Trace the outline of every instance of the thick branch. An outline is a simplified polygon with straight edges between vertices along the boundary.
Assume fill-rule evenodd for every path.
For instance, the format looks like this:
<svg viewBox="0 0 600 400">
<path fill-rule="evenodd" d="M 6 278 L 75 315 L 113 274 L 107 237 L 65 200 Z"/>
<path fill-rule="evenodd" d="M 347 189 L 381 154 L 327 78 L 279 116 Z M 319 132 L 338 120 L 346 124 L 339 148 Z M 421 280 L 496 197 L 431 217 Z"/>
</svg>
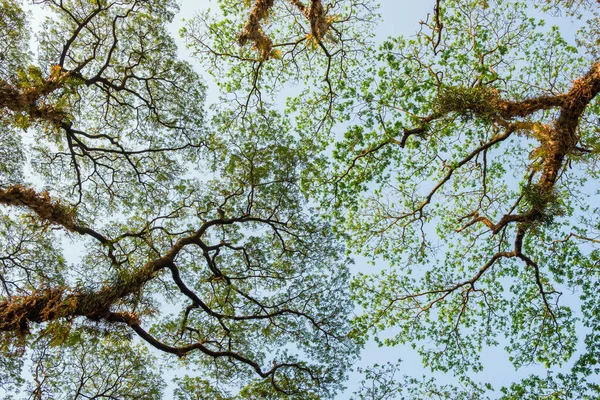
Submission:
<svg viewBox="0 0 600 400">
<path fill-rule="evenodd" d="M 34 212 L 40 219 L 49 223 L 62 226 L 69 231 L 91 236 L 98 240 L 104 244 L 110 241 L 99 233 L 87 227 L 78 224 L 76 220 L 74 210 L 64 206 L 58 202 L 51 199 L 48 192 L 37 193 L 34 189 L 25 187 L 21 185 L 15 185 L 5 189 L 0 188 L 0 204 L 19 207 L 25 207 Z"/>
<path fill-rule="evenodd" d="M 274 4 L 274 0 L 256 0 L 255 4 L 250 14 L 242 32 L 238 38 L 239 44 L 243 46 L 249 41 L 253 42 L 256 49 L 260 52 L 262 60 L 266 60 L 270 57 L 273 44 L 271 39 L 263 32 L 260 21 L 266 19 L 270 10 Z"/>
</svg>

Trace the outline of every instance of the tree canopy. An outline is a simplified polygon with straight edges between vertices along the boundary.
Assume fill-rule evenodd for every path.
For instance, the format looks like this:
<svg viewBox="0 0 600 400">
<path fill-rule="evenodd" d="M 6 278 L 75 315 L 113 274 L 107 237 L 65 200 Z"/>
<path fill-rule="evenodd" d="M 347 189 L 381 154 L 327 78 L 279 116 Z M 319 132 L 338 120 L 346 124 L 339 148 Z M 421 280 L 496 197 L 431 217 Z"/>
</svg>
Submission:
<svg viewBox="0 0 600 400">
<path fill-rule="evenodd" d="M 167 31 L 178 10 L 171 0 L 42 0 L 34 3 L 47 17 L 40 26 L 29 26 L 28 6 L 18 0 L 0 0 L 0 118 L 2 125 L 0 176 L 0 391 L 16 398 L 162 398 L 165 392 L 164 370 L 176 370 L 175 399 L 322 399 L 339 397 L 363 345 L 372 338 L 383 346 L 412 345 L 430 370 L 448 374 L 456 385 L 409 375 L 400 363 L 358 369 L 364 380 L 353 392 L 354 399 L 436 398 L 574 399 L 599 397 L 600 330 L 600 218 L 599 188 L 600 117 L 599 4 L 591 1 L 436 0 L 411 37 L 398 36 L 374 43 L 378 7 L 369 0 L 218 0 L 219 11 L 205 11 L 188 20 L 181 34 L 198 65 L 179 60 L 175 40 Z M 541 374 L 515 373 L 512 385 L 494 388 L 485 380 L 483 349 L 502 346 L 515 368 L 543 365 Z M 543 19 L 563 17 L 581 27 L 573 41 Z M 216 81 L 221 97 L 206 108 L 205 72 Z M 379 269 L 350 272 L 353 254 L 369 258 Z"/>
</svg>

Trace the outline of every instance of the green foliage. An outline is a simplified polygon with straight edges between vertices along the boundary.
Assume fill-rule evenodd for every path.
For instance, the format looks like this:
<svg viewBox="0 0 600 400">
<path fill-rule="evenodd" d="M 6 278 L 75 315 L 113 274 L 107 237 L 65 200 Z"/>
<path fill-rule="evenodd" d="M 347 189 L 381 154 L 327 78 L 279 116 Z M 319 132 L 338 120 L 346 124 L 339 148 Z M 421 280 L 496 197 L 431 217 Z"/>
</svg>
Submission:
<svg viewBox="0 0 600 400">
<path fill-rule="evenodd" d="M 0 58 L 0 80 L 6 80 L 14 76 L 14 72 L 17 68 L 26 64 L 29 60 L 28 46 L 22 45 L 28 41 L 30 36 L 29 27 L 27 21 L 29 16 L 23 9 L 18 1 L 8 0 L 2 0 L 0 3 L 0 53 L 3 55 Z"/>
<path fill-rule="evenodd" d="M 174 392 L 175 399 L 180 400 L 227 400 L 231 399 L 227 392 L 214 387 L 213 387 L 209 381 L 196 377 L 186 376 L 182 378 L 176 378 L 175 381 L 179 387 Z"/>
<path fill-rule="evenodd" d="M 543 215 L 539 218 L 537 222 L 550 223 L 552 222 L 554 218 L 564 216 L 565 213 L 560 204 L 560 197 L 554 192 L 548 192 L 537 185 L 527 185 L 522 188 L 521 192 L 523 197 L 523 204 L 522 206 L 524 210 L 535 210 Z"/>
<path fill-rule="evenodd" d="M 160 373 L 154 367 L 156 360 L 143 345 L 132 343 L 131 339 L 119 332 L 114 332 L 109 336 L 102 338 L 93 327 L 84 327 L 72 330 L 67 336 L 65 342 L 59 347 L 51 340 L 43 338 L 32 345 L 32 361 L 30 369 L 33 380 L 25 390 L 34 397 L 62 399 L 110 398 L 129 399 L 160 399 L 165 385 Z"/>
<path fill-rule="evenodd" d="M 448 87 L 442 88 L 434 105 L 434 109 L 443 114 L 455 112 L 460 115 L 467 117 L 478 116 L 476 117 L 490 119 L 498 114 L 498 106 L 497 102 L 498 97 L 498 93 L 487 87 L 477 86 L 473 88 L 467 87 Z"/>
<path fill-rule="evenodd" d="M 399 360 L 397 363 L 390 363 L 383 365 L 376 364 L 372 367 L 365 369 L 359 369 L 360 373 L 364 375 L 364 379 L 360 382 L 358 391 L 355 392 L 351 400 L 363 400 L 376 399 L 380 400 L 403 399 L 449 399 L 464 400 L 487 399 L 485 392 L 490 387 L 479 387 L 472 381 L 461 382 L 458 386 L 446 385 L 439 385 L 435 383 L 435 379 L 423 377 L 420 379 L 406 375 L 398 376 L 402 369 L 402 364 Z"/>
</svg>

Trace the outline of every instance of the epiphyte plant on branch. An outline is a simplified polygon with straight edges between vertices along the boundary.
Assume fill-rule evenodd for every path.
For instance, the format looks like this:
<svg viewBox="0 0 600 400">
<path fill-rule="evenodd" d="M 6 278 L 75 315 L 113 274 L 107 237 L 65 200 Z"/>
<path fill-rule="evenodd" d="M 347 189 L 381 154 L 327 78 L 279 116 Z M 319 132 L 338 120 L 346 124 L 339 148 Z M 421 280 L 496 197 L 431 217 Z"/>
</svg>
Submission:
<svg viewBox="0 0 600 400">
<path fill-rule="evenodd" d="M 2 261 L 0 265 L 0 389 L 5 397 L 22 393 L 32 398 L 161 398 L 165 384 L 147 347 L 165 355 L 164 368 L 183 368 L 203 378 L 181 377 L 175 395 L 185 399 L 207 386 L 207 398 L 329 398 L 339 390 L 358 346 L 346 336 L 350 330 L 347 262 L 328 225 L 309 209 L 299 189 L 298 176 L 312 156 L 294 142 L 286 121 L 275 112 L 249 110 L 242 118 L 225 109 L 216 110 L 209 121 L 204 110 L 205 85 L 190 65 L 177 59 L 176 46 L 166 29 L 178 8 L 173 2 L 160 0 L 104 1 L 38 1 L 32 6 L 42 7 L 49 16 L 35 31 L 40 50 L 36 57 L 27 49 L 31 33 L 24 5 L 18 1 L 1 0 L 0 18 L 3 52 L 0 62 L 0 115 L 3 129 L 0 183 Z M 84 249 L 78 260 L 66 260 L 63 247 L 77 243 Z"/>
</svg>

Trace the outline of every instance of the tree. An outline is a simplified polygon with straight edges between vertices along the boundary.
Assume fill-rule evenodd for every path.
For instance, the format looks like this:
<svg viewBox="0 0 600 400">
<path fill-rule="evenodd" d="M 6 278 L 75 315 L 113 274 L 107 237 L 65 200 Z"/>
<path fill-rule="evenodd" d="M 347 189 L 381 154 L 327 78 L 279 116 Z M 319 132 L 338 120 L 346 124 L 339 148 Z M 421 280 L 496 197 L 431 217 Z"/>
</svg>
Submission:
<svg viewBox="0 0 600 400">
<path fill-rule="evenodd" d="M 3 52 L 0 61 L 0 116 L 3 128 L 0 186 L 2 263 L 0 269 L 0 365 L 0 385 L 7 397 L 20 391 L 31 398 L 160 398 L 164 384 L 147 347 L 167 356 L 166 368 L 183 368 L 200 373 L 215 393 L 238 390 L 237 398 L 328 398 L 338 391 L 358 347 L 349 338 L 348 263 L 328 224 L 309 208 L 299 189 L 298 174 L 313 156 L 294 142 L 286 121 L 278 113 L 249 110 L 241 120 L 225 109 L 215 111 L 209 120 L 204 110 L 205 85 L 190 65 L 176 58 L 176 45 L 165 29 L 178 8 L 169 0 L 86 1 L 39 1 L 36 5 L 49 15 L 37 33 L 40 50 L 36 58 L 28 49 L 28 17 L 20 1 L 2 0 L 0 16 Z M 80 260 L 67 259 L 63 247 L 82 247 Z M 23 368 L 30 369 L 31 381 L 24 383 Z"/>
<path fill-rule="evenodd" d="M 304 171 L 304 189 L 321 200 L 321 207 L 329 212 L 338 233 L 346 239 L 350 250 L 391 267 L 378 274 L 361 273 L 352 283 L 353 298 L 365 311 L 354 320 L 354 337 L 363 342 L 372 335 L 384 345 L 413 344 L 431 370 L 455 373 L 465 385 L 482 367 L 481 348 L 503 344 L 516 368 L 537 363 L 549 368 L 571 363 L 567 370 L 548 372 L 547 376 L 532 376 L 501 390 L 505 398 L 596 398 L 600 389 L 594 379 L 598 374 L 598 287 L 599 234 L 597 198 L 600 67 L 598 60 L 598 4 L 590 1 L 542 1 L 534 2 L 463 0 L 437 1 L 415 38 L 390 38 L 377 49 L 365 47 L 352 53 L 370 62 L 366 64 L 348 52 L 333 53 L 315 30 L 319 18 L 304 22 L 292 6 L 298 2 L 257 2 L 245 26 L 246 8 L 235 9 L 223 1 L 226 19 L 187 32 L 190 43 L 204 56 L 225 68 L 235 63 L 235 73 L 224 74 L 222 84 L 240 98 L 250 98 L 257 93 L 276 99 L 283 83 L 303 84 L 300 96 L 287 99 L 287 113 L 301 141 L 324 154 Z M 557 27 L 547 27 L 538 15 L 544 11 L 586 18 L 574 44 L 565 40 Z M 292 53 L 300 43 L 317 38 L 305 68 Z M 255 43 L 234 54 L 232 38 L 220 34 L 222 26 L 237 27 L 241 44 Z M 326 11 L 330 20 L 352 24 L 369 18 L 355 13 L 355 21 Z M 310 6 L 330 10 L 342 2 L 310 1 Z M 280 61 L 272 43 L 291 50 Z M 385 375 L 386 371 L 373 370 L 367 378 Z M 530 13 L 532 3 L 539 5 L 537 16 Z M 331 25 L 318 32 L 338 33 Z M 466 398 L 485 394 L 465 391 Z M 398 333 L 385 337 L 388 328 Z M 257 101 L 258 109 L 269 106 Z M 241 103 L 242 113 L 250 103 Z M 335 135 L 345 130 L 343 140 Z M 358 3 L 347 1 L 348 9 Z"/>
<path fill-rule="evenodd" d="M 25 389 L 32 398 L 104 395 L 109 384 L 112 396 L 160 397 L 163 384 L 141 342 L 167 355 L 176 355 L 192 374 L 177 379 L 176 398 L 334 398 L 361 346 L 372 335 L 383 345 L 413 344 L 429 368 L 458 376 L 458 386 L 398 374 L 395 364 L 367 369 L 356 398 L 430 397 L 435 398 L 483 398 L 489 385 L 479 386 L 472 376 L 484 367 L 479 353 L 486 346 L 505 345 L 515 367 L 533 364 L 569 368 L 527 377 L 495 393 L 506 398 L 593 398 L 598 395 L 598 268 L 597 167 L 600 76 L 597 4 L 590 1 L 437 0 L 415 38 L 389 38 L 377 50 L 369 42 L 376 17 L 370 1 L 220 0 L 220 15 L 205 13 L 191 20 L 182 34 L 195 55 L 217 80 L 224 97 L 209 111 L 204 111 L 204 85 L 190 65 L 177 60 L 175 44 L 164 29 L 177 9 L 167 0 L 39 2 L 51 14 L 38 35 L 41 50 L 37 62 L 27 49 L 27 16 L 19 2 L 2 0 L 3 57 L 0 61 L 0 111 L 4 129 L 0 197 L 2 203 L 0 328 L 2 348 L 0 386 L 6 391 L 22 386 L 23 354 L 29 354 L 32 379 Z M 533 2 L 552 14 L 559 11 L 588 18 L 573 44 L 529 12 Z M 351 296 L 363 312 L 349 324 L 354 305 L 348 296 L 348 264 L 340 238 L 349 250 L 391 267 L 378 274 L 361 273 L 351 281 Z M 67 261 L 60 246 L 78 240 L 85 246 L 80 262 Z M 283 88 L 293 85 L 297 94 L 280 107 Z"/>
<path fill-rule="evenodd" d="M 527 16 L 527 4 L 511 2 L 439 1 L 435 12 L 414 39 L 389 39 L 376 54 L 381 64 L 367 71 L 367 79 L 350 88 L 361 123 L 350 127 L 335 151 L 336 162 L 331 179 L 335 200 L 350 210 L 339 214 L 352 234 L 351 246 L 366 255 L 378 255 L 395 267 L 376 276 L 363 274 L 353 284 L 355 298 L 367 311 L 356 320 L 357 331 L 370 335 L 394 326 L 398 333 L 381 341 L 387 345 L 414 343 L 426 364 L 434 370 L 452 372 L 466 379 L 482 369 L 481 348 L 503 343 L 515 367 L 538 363 L 550 368 L 576 358 L 571 372 L 530 378 L 503 390 L 506 398 L 537 398 L 542 395 L 559 398 L 594 398 L 600 389 L 594 382 L 597 373 L 598 342 L 596 337 L 598 297 L 596 291 L 598 248 L 596 193 L 597 170 L 598 94 L 600 90 L 600 65 L 597 60 L 597 28 L 592 20 L 580 36 L 577 48 L 563 40 L 557 28 L 544 28 L 542 21 Z M 565 292 L 575 290 L 578 301 L 560 299 Z M 577 355 L 578 336 L 585 336 L 585 350 Z"/>
</svg>

